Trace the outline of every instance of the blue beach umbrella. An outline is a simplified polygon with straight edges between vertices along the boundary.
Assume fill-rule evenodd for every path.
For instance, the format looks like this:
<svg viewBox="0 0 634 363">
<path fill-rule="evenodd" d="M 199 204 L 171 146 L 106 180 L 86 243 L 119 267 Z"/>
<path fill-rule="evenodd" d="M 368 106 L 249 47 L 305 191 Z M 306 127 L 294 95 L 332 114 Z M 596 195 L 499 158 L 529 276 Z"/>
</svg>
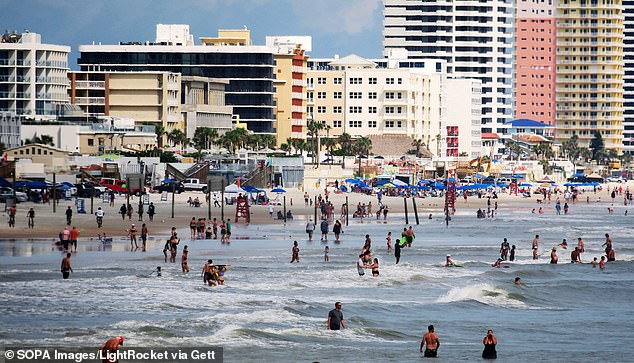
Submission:
<svg viewBox="0 0 634 363">
<path fill-rule="evenodd" d="M 286 193 L 286 191 L 284 189 L 280 188 L 276 188 L 271 190 L 272 193 L 280 193 L 278 194 Z"/>
</svg>

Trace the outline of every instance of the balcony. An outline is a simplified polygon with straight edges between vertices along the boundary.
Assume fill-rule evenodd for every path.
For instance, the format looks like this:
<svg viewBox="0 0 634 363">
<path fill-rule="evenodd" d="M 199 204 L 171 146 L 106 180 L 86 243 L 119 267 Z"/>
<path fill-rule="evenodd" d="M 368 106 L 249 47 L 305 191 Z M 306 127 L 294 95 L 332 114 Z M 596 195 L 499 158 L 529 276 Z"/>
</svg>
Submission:
<svg viewBox="0 0 634 363">
<path fill-rule="evenodd" d="M 75 99 L 75 103 L 79 105 L 105 105 L 105 97 L 76 97 Z"/>
<path fill-rule="evenodd" d="M 291 138 L 294 139 L 306 139 L 306 134 L 305 134 L 301 132 L 292 132 L 291 134 Z"/>
<path fill-rule="evenodd" d="M 78 89 L 105 89 L 105 81 L 76 81 L 75 84 L 75 88 Z"/>
<path fill-rule="evenodd" d="M 174 123 L 179 122 L 180 120 L 180 118 L 178 114 L 168 114 L 167 118 L 167 122 Z"/>
<path fill-rule="evenodd" d="M 307 73 L 307 69 L 306 67 L 294 66 L 292 68 L 292 72 L 299 73 Z"/>
<path fill-rule="evenodd" d="M 292 119 L 292 125 L 295 126 L 306 126 L 306 120 L 302 119 L 294 119 L 296 118 Z"/>
<path fill-rule="evenodd" d="M 179 106 L 180 104 L 180 103 L 177 99 L 173 98 L 168 98 L 167 102 L 168 106 Z"/>
<path fill-rule="evenodd" d="M 306 99 L 306 94 L 297 92 L 293 92 L 292 94 L 292 98 L 295 99 Z"/>
<path fill-rule="evenodd" d="M 292 81 L 292 85 L 295 86 L 305 87 L 307 83 L 302 80 L 294 79 Z"/>
<path fill-rule="evenodd" d="M 305 108 L 301 106 L 292 106 L 291 108 L 292 112 L 296 112 L 301 113 L 305 112 Z"/>
</svg>

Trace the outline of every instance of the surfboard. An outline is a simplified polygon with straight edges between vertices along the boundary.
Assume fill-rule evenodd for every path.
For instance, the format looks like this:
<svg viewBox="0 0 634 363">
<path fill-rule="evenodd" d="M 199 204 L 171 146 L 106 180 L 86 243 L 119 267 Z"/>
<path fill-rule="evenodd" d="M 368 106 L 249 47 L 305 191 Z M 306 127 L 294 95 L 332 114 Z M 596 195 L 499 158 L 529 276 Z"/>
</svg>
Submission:
<svg viewBox="0 0 634 363">
<path fill-rule="evenodd" d="M 398 240 L 397 240 L 401 247 L 405 247 L 407 244 L 407 238 L 403 236 Z M 414 235 L 412 238 L 412 245 L 415 241 L 416 237 Z"/>
</svg>

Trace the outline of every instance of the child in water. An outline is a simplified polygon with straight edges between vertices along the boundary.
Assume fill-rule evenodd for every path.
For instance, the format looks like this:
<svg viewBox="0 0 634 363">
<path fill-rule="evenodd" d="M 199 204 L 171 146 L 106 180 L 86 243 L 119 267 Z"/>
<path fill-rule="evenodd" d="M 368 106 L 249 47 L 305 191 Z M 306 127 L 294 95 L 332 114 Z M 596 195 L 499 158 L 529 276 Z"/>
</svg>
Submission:
<svg viewBox="0 0 634 363">
<path fill-rule="evenodd" d="M 329 255 L 328 257 L 329 251 L 329 247 L 327 246 L 325 246 L 324 253 L 324 262 L 328 262 L 329 260 Z"/>
</svg>

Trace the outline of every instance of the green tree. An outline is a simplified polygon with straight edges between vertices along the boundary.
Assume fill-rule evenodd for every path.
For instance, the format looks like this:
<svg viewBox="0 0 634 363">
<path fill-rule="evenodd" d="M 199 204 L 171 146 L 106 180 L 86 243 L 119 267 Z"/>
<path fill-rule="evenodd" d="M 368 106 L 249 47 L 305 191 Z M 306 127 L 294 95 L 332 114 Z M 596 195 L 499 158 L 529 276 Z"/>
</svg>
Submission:
<svg viewBox="0 0 634 363">
<path fill-rule="evenodd" d="M 599 162 L 599 160 L 603 158 L 603 157 L 605 146 L 602 136 L 598 131 L 594 131 L 594 136 L 590 143 L 589 149 L 592 150 L 592 160 Z"/>
<path fill-rule="evenodd" d="M 0 155 L 4 154 L 4 153 L 6 149 L 6 145 L 4 143 L 0 142 Z"/>
<path fill-rule="evenodd" d="M 161 125 L 155 125 L 155 129 L 154 130 L 157 137 L 157 144 L 158 148 L 162 148 L 163 146 L 163 138 L 165 134 L 166 136 L 166 131 L 164 127 Z"/>
<path fill-rule="evenodd" d="M 343 160 L 342 167 L 345 168 L 345 156 L 353 154 L 351 151 L 353 142 L 350 134 L 344 132 L 338 137 L 337 142 L 339 145 L 339 149 L 343 158 Z"/>
<path fill-rule="evenodd" d="M 619 155 L 619 159 L 621 163 L 623 168 L 627 168 L 631 162 L 632 160 L 632 155 L 626 152 L 622 153 L 624 154 Z"/>
<path fill-rule="evenodd" d="M 318 156 L 320 147 L 319 146 L 319 132 L 325 128 L 325 124 L 319 121 L 311 120 L 307 124 L 307 134 L 311 139 L 311 147 L 312 161 L 317 167 L 319 158 Z"/>
<path fill-rule="evenodd" d="M 363 157 L 368 157 L 372 147 L 372 143 L 370 139 L 366 137 L 361 137 L 354 141 L 352 147 L 352 151 L 358 156 L 359 170 L 359 176 L 361 176 L 361 161 Z"/>
<path fill-rule="evenodd" d="M 201 154 L 203 150 L 211 148 L 211 145 L 215 143 L 218 138 L 218 132 L 216 129 L 204 127 L 198 127 L 195 131 L 192 141 L 193 146 L 197 149 L 198 153 Z"/>
<path fill-rule="evenodd" d="M 510 159 L 512 160 L 514 155 L 518 158 L 516 159 L 519 160 L 521 153 L 522 149 L 520 145 L 516 142 L 512 140 L 508 140 L 506 143 L 505 148 L 508 150 Z"/>
</svg>

